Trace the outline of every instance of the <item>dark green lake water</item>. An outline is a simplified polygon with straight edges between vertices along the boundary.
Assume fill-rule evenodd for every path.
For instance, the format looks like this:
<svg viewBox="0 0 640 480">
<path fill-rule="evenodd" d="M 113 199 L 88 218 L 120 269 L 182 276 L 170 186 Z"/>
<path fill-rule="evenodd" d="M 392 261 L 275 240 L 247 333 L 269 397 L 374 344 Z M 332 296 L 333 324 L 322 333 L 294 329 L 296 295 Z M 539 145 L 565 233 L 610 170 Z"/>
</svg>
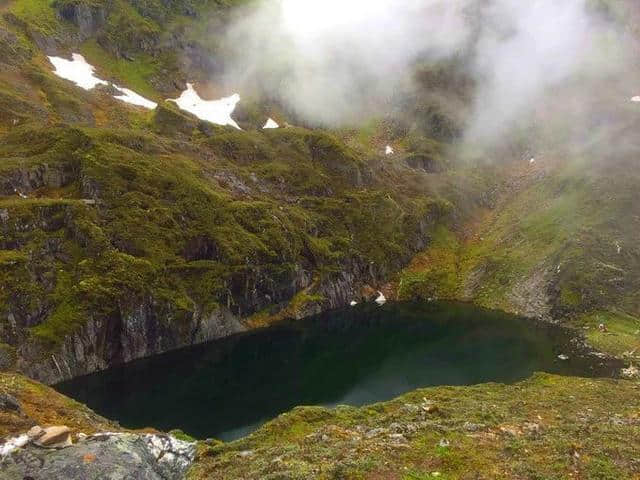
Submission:
<svg viewBox="0 0 640 480">
<path fill-rule="evenodd" d="M 535 371 L 584 376 L 610 375 L 613 371 L 595 357 L 578 354 L 567 330 L 461 304 L 399 303 L 378 307 L 374 304 L 326 313 L 304 321 L 292 322 L 140 361 L 57 385 L 59 391 L 87 404 L 97 412 L 130 428 L 151 426 L 164 431 L 179 428 L 197 438 L 212 437 L 228 441 L 244 436 L 275 416 L 299 405 L 362 405 L 390 399 L 419 387 L 442 385 L 464 385 L 493 381 L 507 383 L 526 378 Z M 558 360 L 559 353 L 569 355 L 569 361 Z"/>
</svg>

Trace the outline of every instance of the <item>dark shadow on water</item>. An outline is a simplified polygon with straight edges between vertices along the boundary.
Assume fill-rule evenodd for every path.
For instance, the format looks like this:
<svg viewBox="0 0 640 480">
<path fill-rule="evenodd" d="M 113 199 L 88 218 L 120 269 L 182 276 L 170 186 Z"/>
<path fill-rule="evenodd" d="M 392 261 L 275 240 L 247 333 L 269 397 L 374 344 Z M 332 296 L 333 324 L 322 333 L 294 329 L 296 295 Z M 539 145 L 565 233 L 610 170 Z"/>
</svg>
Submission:
<svg viewBox="0 0 640 480">
<path fill-rule="evenodd" d="M 565 329 L 522 319 L 505 314 L 456 303 L 400 303 L 383 306 L 365 305 L 346 310 L 330 312 L 299 322 L 286 322 L 274 327 L 139 361 L 57 385 L 58 390 L 130 428 L 151 426 L 161 430 L 181 429 L 197 438 L 213 437 L 228 441 L 246 435 L 270 419 L 298 405 L 362 405 L 390 399 L 415 388 L 439 385 L 466 385 L 492 381 L 508 383 L 524 379 L 536 371 L 578 376 L 603 376 L 612 374 L 612 369 L 594 357 L 579 354 Z M 558 360 L 559 353 L 570 355 L 570 361 Z"/>
</svg>

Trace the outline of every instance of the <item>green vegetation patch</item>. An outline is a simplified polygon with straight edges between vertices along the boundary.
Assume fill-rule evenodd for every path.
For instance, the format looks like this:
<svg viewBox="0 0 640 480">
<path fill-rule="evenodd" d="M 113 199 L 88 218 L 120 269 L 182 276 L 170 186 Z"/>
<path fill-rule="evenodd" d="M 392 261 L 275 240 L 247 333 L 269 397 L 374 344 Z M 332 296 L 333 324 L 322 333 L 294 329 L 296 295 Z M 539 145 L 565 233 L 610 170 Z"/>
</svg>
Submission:
<svg viewBox="0 0 640 480">
<path fill-rule="evenodd" d="M 343 407 L 328 409 L 317 407 L 302 407 L 280 416 L 248 437 L 229 444 L 202 445 L 198 459 L 189 474 L 190 480 L 238 478 L 283 478 L 358 479 L 370 478 L 409 479 L 443 478 L 454 480 L 473 478 L 533 479 L 550 478 L 569 478 L 577 473 L 584 478 L 635 478 L 635 453 L 640 447 L 638 438 L 639 384 L 634 382 L 563 377 L 537 373 L 531 379 L 512 385 L 487 384 L 469 387 L 440 387 L 417 390 L 390 402 L 357 408 Z"/>
</svg>

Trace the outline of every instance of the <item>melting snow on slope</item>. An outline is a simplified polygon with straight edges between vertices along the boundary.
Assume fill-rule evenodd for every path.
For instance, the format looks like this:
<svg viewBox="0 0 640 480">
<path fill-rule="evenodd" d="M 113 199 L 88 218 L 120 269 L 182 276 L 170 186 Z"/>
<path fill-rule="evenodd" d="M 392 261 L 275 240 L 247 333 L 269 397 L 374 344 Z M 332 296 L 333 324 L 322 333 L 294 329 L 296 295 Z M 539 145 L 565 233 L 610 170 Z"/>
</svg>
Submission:
<svg viewBox="0 0 640 480">
<path fill-rule="evenodd" d="M 635 96 L 631 98 L 632 103 L 633 102 L 637 102 L 640 103 L 640 96 Z"/>
<path fill-rule="evenodd" d="M 203 100 L 194 89 L 192 84 L 187 83 L 187 88 L 178 99 L 174 99 L 168 100 L 175 102 L 181 109 L 191 113 L 202 120 L 208 121 L 212 123 L 224 126 L 229 125 L 234 127 L 240 130 L 240 128 L 231 116 L 237 104 L 240 100 L 240 95 L 237 94 L 217 100 L 209 101 Z"/>
<path fill-rule="evenodd" d="M 277 122 L 276 122 L 271 118 L 269 118 L 263 128 L 264 129 L 275 129 L 279 128 L 279 126 Z"/>
<path fill-rule="evenodd" d="M 389 145 L 387 145 L 385 150 L 385 154 L 388 155 L 393 155 L 395 153 L 393 148 Z"/>
<path fill-rule="evenodd" d="M 152 110 L 158 107 L 156 103 L 145 98 L 132 91 L 132 90 L 114 85 L 114 88 L 119 91 L 123 95 L 117 95 L 113 97 L 117 99 L 128 103 L 146 108 Z"/>
<path fill-rule="evenodd" d="M 88 64 L 82 55 L 73 53 L 71 61 L 65 59 L 60 57 L 48 56 L 49 60 L 55 66 L 54 74 L 71 81 L 80 87 L 86 90 L 92 89 L 98 85 L 107 85 L 109 83 L 94 76 L 95 69 L 92 65 Z"/>
<path fill-rule="evenodd" d="M 50 56 L 48 58 L 55 68 L 53 73 L 60 77 L 71 81 L 78 86 L 86 90 L 90 90 L 94 88 L 98 85 L 109 85 L 109 82 L 96 77 L 94 73 L 95 69 L 92 65 L 88 64 L 82 55 L 74 53 L 71 61 L 60 57 Z M 114 85 L 112 86 L 122 94 L 113 97 L 127 103 L 143 107 L 152 110 L 156 108 L 157 104 L 147 99 L 128 89 Z"/>
</svg>

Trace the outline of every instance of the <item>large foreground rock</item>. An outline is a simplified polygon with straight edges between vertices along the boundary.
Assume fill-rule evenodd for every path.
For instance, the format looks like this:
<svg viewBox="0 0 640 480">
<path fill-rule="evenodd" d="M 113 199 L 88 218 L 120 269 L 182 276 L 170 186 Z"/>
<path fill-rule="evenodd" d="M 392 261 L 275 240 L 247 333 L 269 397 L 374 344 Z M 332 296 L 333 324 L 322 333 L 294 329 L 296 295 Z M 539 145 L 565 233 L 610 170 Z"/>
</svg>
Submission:
<svg viewBox="0 0 640 480">
<path fill-rule="evenodd" d="M 26 479 L 43 480 L 181 480 L 195 458 L 195 444 L 181 441 L 167 435 L 110 434 L 93 435 L 82 439 L 72 447 L 56 450 L 46 450 L 31 445 L 23 449 L 18 449 L 0 461 L 0 478 L 8 480 L 21 480 Z"/>
</svg>

